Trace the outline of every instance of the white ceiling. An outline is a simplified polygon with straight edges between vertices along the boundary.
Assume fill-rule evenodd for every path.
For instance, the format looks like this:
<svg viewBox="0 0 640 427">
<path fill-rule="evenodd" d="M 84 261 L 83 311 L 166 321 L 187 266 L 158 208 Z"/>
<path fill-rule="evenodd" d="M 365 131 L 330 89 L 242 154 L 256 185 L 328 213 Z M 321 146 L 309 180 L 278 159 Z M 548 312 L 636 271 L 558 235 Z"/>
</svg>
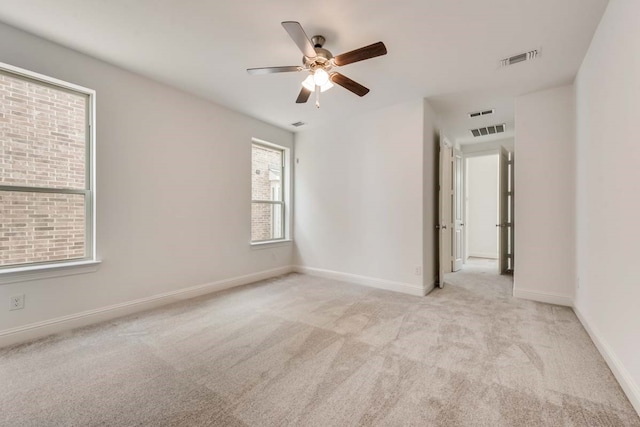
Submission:
<svg viewBox="0 0 640 427">
<path fill-rule="evenodd" d="M 343 120 L 354 114 L 413 99 L 432 98 L 437 109 L 446 115 L 465 114 L 467 108 L 501 107 L 504 99 L 519 94 L 572 81 L 607 4 L 607 0 L 348 0 L 327 0 L 320 2 L 293 0 L 248 0 L 237 2 L 200 0 L 2 0 L 0 20 L 53 41 L 193 93 L 267 122 L 292 130 L 291 122 L 303 121 L 309 124 L 301 129 L 325 125 L 333 120 Z M 338 86 L 323 94 L 321 109 L 316 109 L 311 101 L 306 104 L 294 104 L 304 74 L 296 72 L 249 77 L 245 68 L 301 64 L 302 55 L 279 23 L 285 20 L 299 20 L 309 36 L 320 34 L 327 38 L 325 46 L 335 55 L 379 41 L 386 43 L 389 55 L 342 67 L 341 72 L 372 90 L 362 99 Z M 538 60 L 504 69 L 497 68 L 501 58 L 541 46 L 543 55 Z M 465 128 L 459 122 L 444 118 L 453 130 Z"/>
</svg>

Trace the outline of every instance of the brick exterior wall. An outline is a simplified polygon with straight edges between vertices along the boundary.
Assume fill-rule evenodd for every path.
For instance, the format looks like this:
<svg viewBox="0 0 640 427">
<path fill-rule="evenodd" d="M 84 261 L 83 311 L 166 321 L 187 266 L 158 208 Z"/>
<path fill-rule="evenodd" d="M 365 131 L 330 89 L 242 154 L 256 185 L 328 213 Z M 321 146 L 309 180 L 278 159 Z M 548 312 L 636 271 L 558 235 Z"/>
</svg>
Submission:
<svg viewBox="0 0 640 427">
<path fill-rule="evenodd" d="M 85 189 L 87 97 L 38 83 L 0 74 L 0 184 L 30 187 L 44 187 L 66 189 Z M 85 234 L 84 195 L 47 193 L 25 193 L 0 191 L 0 266 L 80 258 L 85 256 Z"/>
<path fill-rule="evenodd" d="M 84 195 L 14 192 L 0 192 L 0 216 L 2 220 L 0 224 L 0 266 L 36 262 L 41 262 L 81 258 L 85 257 L 85 228 Z"/>
<path fill-rule="evenodd" d="M 252 145 L 252 200 L 273 200 L 272 193 L 275 190 L 279 196 L 275 200 L 282 200 L 281 172 L 282 168 L 282 151 L 261 147 L 263 146 Z M 253 241 L 265 240 L 284 237 L 282 234 L 283 227 L 281 209 L 279 205 L 264 204 L 252 203 L 252 210 L 251 235 Z M 275 236 L 271 231 L 275 231 Z"/>
</svg>

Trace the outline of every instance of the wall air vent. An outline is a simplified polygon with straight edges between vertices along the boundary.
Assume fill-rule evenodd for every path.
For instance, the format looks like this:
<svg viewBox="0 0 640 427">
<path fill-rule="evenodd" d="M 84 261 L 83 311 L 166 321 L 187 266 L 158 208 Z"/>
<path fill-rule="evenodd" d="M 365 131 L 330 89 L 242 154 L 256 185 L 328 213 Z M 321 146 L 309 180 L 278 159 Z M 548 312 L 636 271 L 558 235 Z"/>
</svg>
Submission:
<svg viewBox="0 0 640 427">
<path fill-rule="evenodd" d="M 491 109 L 487 110 L 479 111 L 468 113 L 468 116 L 471 118 L 479 117 L 491 114 L 493 114 L 495 110 L 494 109 Z"/>
<path fill-rule="evenodd" d="M 494 125 L 475 129 L 471 129 L 470 131 L 474 137 L 478 137 L 495 134 L 505 132 L 506 124 L 501 124 L 497 125 Z"/>
<path fill-rule="evenodd" d="M 291 125 L 295 127 L 299 127 L 304 125 L 307 123 L 299 121 L 291 124 Z"/>
<path fill-rule="evenodd" d="M 501 67 L 505 67 L 513 65 L 522 62 L 535 59 L 540 56 L 540 49 L 535 49 L 530 51 L 511 56 L 503 59 L 500 62 Z"/>
</svg>

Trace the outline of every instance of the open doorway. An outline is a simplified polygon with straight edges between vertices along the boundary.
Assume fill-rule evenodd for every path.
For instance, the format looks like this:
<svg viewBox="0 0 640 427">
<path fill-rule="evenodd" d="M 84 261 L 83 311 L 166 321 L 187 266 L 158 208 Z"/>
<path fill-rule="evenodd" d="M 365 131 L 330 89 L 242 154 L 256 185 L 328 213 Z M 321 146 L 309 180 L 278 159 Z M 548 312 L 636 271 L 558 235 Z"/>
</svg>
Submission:
<svg viewBox="0 0 640 427">
<path fill-rule="evenodd" d="M 471 267 L 484 269 L 498 273 L 499 243 L 499 219 L 499 157 L 497 153 L 487 154 L 471 155 L 465 158 L 464 189 L 464 257 L 463 268 Z"/>
<path fill-rule="evenodd" d="M 512 139 L 481 145 L 444 149 L 441 200 L 443 207 L 440 228 L 444 250 L 440 252 L 446 266 L 440 270 L 442 279 L 439 286 L 452 285 L 457 289 L 493 294 L 498 297 L 511 297 L 513 288 L 513 238 L 514 234 L 513 209 L 514 194 L 513 175 L 514 158 Z"/>
<path fill-rule="evenodd" d="M 440 150 L 439 183 L 439 222 L 436 227 L 439 231 L 439 279 L 438 283 L 441 288 L 451 275 L 471 269 L 476 273 L 504 276 L 509 276 L 513 273 L 514 257 L 514 238 L 513 205 L 515 192 L 513 182 L 514 160 L 514 140 L 511 138 L 479 144 L 454 146 L 445 139 Z"/>
</svg>

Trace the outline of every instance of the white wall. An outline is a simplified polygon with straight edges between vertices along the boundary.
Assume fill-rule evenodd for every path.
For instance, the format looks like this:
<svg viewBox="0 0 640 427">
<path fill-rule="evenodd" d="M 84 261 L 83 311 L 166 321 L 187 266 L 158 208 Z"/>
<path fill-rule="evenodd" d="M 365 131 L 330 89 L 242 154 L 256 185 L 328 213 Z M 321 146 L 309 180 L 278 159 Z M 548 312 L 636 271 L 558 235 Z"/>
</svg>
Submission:
<svg viewBox="0 0 640 427">
<path fill-rule="evenodd" d="M 493 258 L 498 259 L 498 238 L 496 225 L 498 221 L 498 155 L 489 155 L 487 156 L 471 157 L 466 159 L 467 164 L 466 171 L 466 213 L 465 228 L 467 240 L 467 255 L 473 257 Z"/>
<path fill-rule="evenodd" d="M 576 308 L 636 409 L 640 413 L 640 272 L 638 268 L 640 233 L 637 214 L 640 210 L 640 198 L 638 194 L 640 151 L 637 134 L 640 110 L 640 3 L 636 0 L 615 0 L 610 2 L 596 33 L 576 80 L 578 185 L 577 208 L 578 286 L 576 298 Z"/>
<path fill-rule="evenodd" d="M 564 86 L 517 97 L 515 108 L 515 149 L 516 155 L 515 178 L 515 245 L 514 296 L 559 304 L 572 305 L 576 283 L 575 264 L 575 118 L 574 91 L 572 86 Z"/>
<path fill-rule="evenodd" d="M 422 99 L 363 114 L 318 130 L 311 129 L 296 134 L 296 162 L 295 211 L 296 259 L 298 264 L 313 272 L 338 273 L 376 285 L 414 293 L 423 290 L 423 277 L 416 274 L 416 267 L 423 267 L 423 160 L 424 105 Z"/>
<path fill-rule="evenodd" d="M 26 308 L 18 311 L 0 310 L 0 336 L 9 329 L 201 284 L 291 265 L 292 245 L 260 250 L 250 249 L 250 145 L 252 136 L 291 147 L 294 136 L 290 133 L 117 68 L 4 25 L 0 25 L 0 59 L 4 62 L 94 89 L 97 93 L 97 228 L 98 256 L 103 262 L 98 272 L 52 279 L 0 285 L 0 307 L 8 306 L 10 295 L 26 294 Z"/>
</svg>

